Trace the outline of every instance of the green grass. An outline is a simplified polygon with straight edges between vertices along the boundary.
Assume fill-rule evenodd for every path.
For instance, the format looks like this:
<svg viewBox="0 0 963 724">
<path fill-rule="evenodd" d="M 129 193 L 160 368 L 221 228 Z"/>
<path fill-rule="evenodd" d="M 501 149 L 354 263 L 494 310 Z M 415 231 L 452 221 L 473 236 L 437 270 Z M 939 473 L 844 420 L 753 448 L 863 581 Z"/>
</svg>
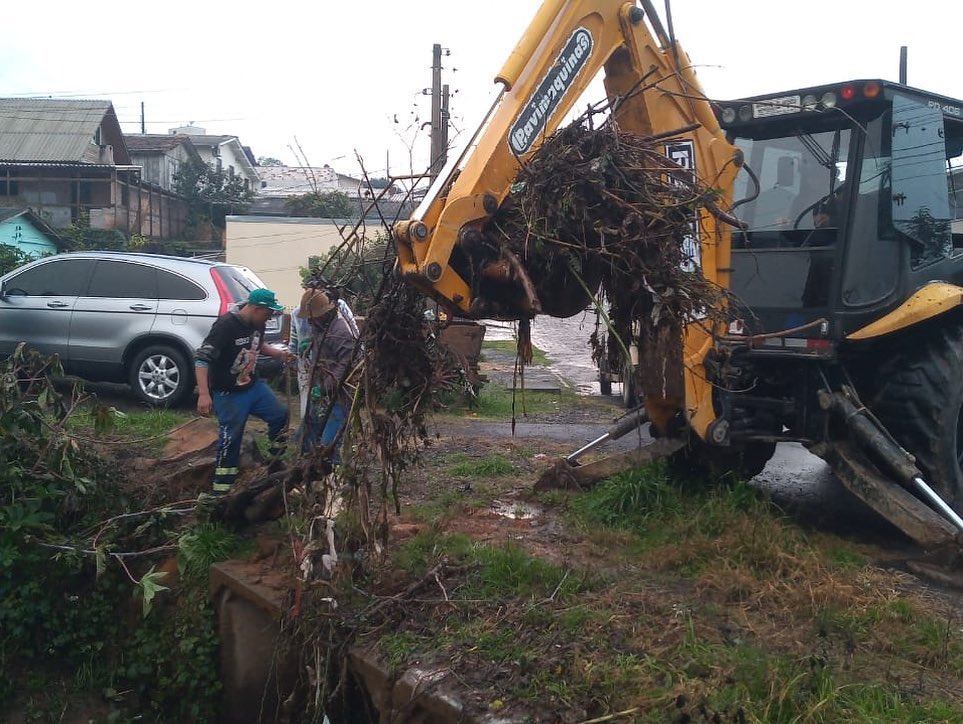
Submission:
<svg viewBox="0 0 963 724">
<path fill-rule="evenodd" d="M 210 567 L 213 563 L 245 555 L 251 550 L 251 544 L 242 540 L 235 534 L 215 523 L 203 523 L 183 532 L 178 540 L 178 568 L 185 577 L 197 577 L 206 576 Z"/>
<path fill-rule="evenodd" d="M 68 431 L 81 436 L 117 442 L 141 442 L 146 450 L 156 452 L 163 448 L 168 433 L 173 429 L 189 421 L 193 416 L 193 412 L 182 410 L 158 408 L 130 411 L 121 411 L 111 407 L 99 407 L 92 409 L 82 409 L 73 414 L 68 421 L 67 426 Z"/>
<path fill-rule="evenodd" d="M 597 584 L 582 573 L 577 573 L 532 556 L 515 544 L 495 547 L 477 543 L 464 535 L 447 535 L 431 530 L 423 532 L 401 546 L 395 557 L 396 563 L 412 573 L 424 572 L 438 559 L 445 555 L 451 562 L 469 566 L 473 572 L 466 584 L 459 589 L 461 596 L 471 599 L 495 599 L 518 596 L 524 598 L 558 596 L 562 597 L 593 588 Z"/>
<path fill-rule="evenodd" d="M 421 625 L 416 636 L 393 636 L 387 643 L 389 661 L 432 656 L 457 662 L 460 669 L 493 671 L 491 699 L 499 708 L 520 703 L 578 721 L 638 708 L 626 721 L 861 722 L 963 721 L 963 713 L 952 688 L 963 673 L 963 637 L 950 612 L 937 611 L 913 593 L 897 594 L 889 577 L 853 543 L 799 526 L 756 490 L 740 482 L 716 487 L 697 480 L 675 478 L 664 463 L 617 475 L 585 493 L 546 492 L 539 500 L 554 505 L 580 528 L 581 543 L 574 568 L 537 558 L 518 545 L 485 545 L 434 525 L 400 546 L 395 561 L 419 579 L 442 557 L 465 570 L 443 579 L 446 597 L 431 605 L 429 616 L 413 616 Z M 480 459 L 456 452 L 440 461 L 447 470 L 480 477 L 512 459 L 494 454 Z M 605 567 L 593 565 L 603 546 Z"/>
<path fill-rule="evenodd" d="M 861 568 L 866 565 L 867 561 L 865 557 L 856 552 L 843 548 L 835 548 L 829 551 L 830 560 L 839 568 L 847 568 L 856 569 Z"/>
<path fill-rule="evenodd" d="M 694 704 L 703 694 L 704 700 L 698 706 L 707 708 L 706 718 L 711 721 L 713 712 L 723 720 L 776 723 L 857 721 L 868 722 L 960 721 L 960 712 L 948 702 L 917 700 L 899 685 L 852 680 L 846 663 L 833 661 L 821 655 L 796 656 L 750 644 L 731 644 L 708 639 L 689 615 L 685 622 L 685 633 L 677 644 L 655 656 L 648 656 L 640 662 L 629 684 L 642 687 L 656 685 L 646 693 L 657 696 L 660 683 L 667 698 L 685 690 L 695 695 L 686 698 Z M 643 721 L 662 721 L 657 717 Z"/>
<path fill-rule="evenodd" d="M 535 414 L 552 412 L 579 404 L 579 399 L 574 392 L 564 391 L 560 394 L 552 392 L 514 391 L 492 385 L 485 385 L 470 406 L 470 411 L 476 417 L 499 419 L 510 419 L 514 413 L 517 418 L 527 414 Z"/>
<path fill-rule="evenodd" d="M 460 638 L 463 646 L 476 648 L 486 658 L 496 661 L 503 661 L 516 659 L 524 655 L 524 646 L 520 644 L 516 632 L 511 629 L 498 625 L 497 621 L 491 621 L 481 617 L 474 617 L 453 632 L 452 642 L 456 643 Z"/>
<path fill-rule="evenodd" d="M 573 501 L 574 508 L 587 520 L 615 528 L 633 530 L 643 535 L 649 527 L 647 522 L 653 519 L 662 519 L 679 516 L 687 505 L 686 497 L 678 486 L 669 477 L 664 465 L 656 464 L 617 474 L 592 490 L 588 495 L 577 498 Z"/>
<path fill-rule="evenodd" d="M 447 472 L 452 475 L 462 477 L 479 477 L 483 478 L 507 475 L 513 472 L 514 468 L 510 460 L 499 454 L 491 454 L 481 458 L 473 458 L 463 453 L 451 456 L 450 464 L 447 468 Z"/>
<path fill-rule="evenodd" d="M 817 657 L 800 660 L 748 648 L 738 657 L 730 658 L 731 666 L 730 683 L 717 689 L 709 698 L 715 708 L 731 711 L 736 708 L 744 712 L 747 720 L 790 724 L 797 722 L 920 722 L 959 721 L 960 713 L 946 703 L 935 701 L 915 701 L 897 685 L 856 683 L 848 681 L 843 667 L 837 667 Z M 717 647 L 709 650 L 714 662 L 718 667 L 718 656 L 726 657 Z M 759 666 L 762 661 L 768 671 Z"/>
<path fill-rule="evenodd" d="M 445 613 L 417 635 L 389 634 L 382 647 L 389 662 L 396 664 L 417 655 L 453 656 L 471 667 L 510 667 L 513 675 L 500 679 L 494 697 L 503 702 L 522 701 L 558 713 L 579 712 L 590 701 L 597 716 L 640 707 L 632 721 L 659 722 L 670 720 L 770 722 L 867 722 L 962 721 L 957 701 L 939 699 L 939 688 L 920 689 L 911 683 L 926 667 L 954 680 L 960 675 L 958 637 L 949 620 L 939 620 L 901 599 L 848 606 L 842 601 L 812 614 L 800 607 L 798 632 L 811 625 L 815 643 L 800 641 L 797 634 L 768 638 L 730 616 L 732 600 L 725 607 L 679 591 L 666 601 L 657 597 L 626 607 L 644 588 L 624 583 L 615 587 L 584 574 L 539 560 L 514 545 L 493 547 L 430 530 L 405 544 L 399 554 L 415 575 L 421 575 L 442 556 L 469 568 L 463 580 L 448 580 Z M 710 522 L 690 521 L 694 537 L 717 530 L 724 511 L 732 522 L 759 515 L 781 520 L 760 501 L 738 490 L 702 492 L 699 510 L 710 509 Z M 648 479 L 608 501 L 624 513 L 639 503 L 650 506 L 648 524 L 655 523 L 655 509 L 677 521 L 693 517 L 693 511 L 659 488 L 658 471 L 648 470 Z M 853 558 L 846 554 L 840 577 L 852 578 Z M 840 552 L 828 546 L 822 554 L 830 567 Z M 733 556 L 716 565 L 736 565 L 744 551 Z M 758 580 L 780 575 L 771 564 Z M 805 589 L 816 582 L 800 578 L 791 584 Z M 684 548 L 690 541 L 680 535 L 670 545 Z M 878 666 L 878 653 L 886 655 L 886 667 Z M 776 601 L 770 611 L 788 612 Z M 737 525 L 737 536 L 745 536 L 745 529 Z M 816 590 L 802 591 L 802 600 Z"/>
<path fill-rule="evenodd" d="M 732 488 L 707 488 L 700 482 L 688 481 L 671 476 L 666 465 L 661 462 L 622 472 L 606 480 L 585 495 L 572 498 L 569 506 L 582 526 L 593 527 L 600 524 L 611 529 L 635 533 L 644 544 L 654 546 L 696 534 L 703 537 L 716 535 L 730 527 L 735 519 L 742 519 L 748 513 L 768 512 L 766 504 L 753 489 L 738 483 Z"/>
<path fill-rule="evenodd" d="M 379 644 L 386 663 L 393 673 L 398 673 L 411 657 L 425 647 L 426 639 L 409 632 L 401 631 L 386 634 L 379 639 Z"/>
<path fill-rule="evenodd" d="M 467 595 L 485 598 L 517 596 L 522 598 L 550 596 L 554 594 L 564 597 L 591 587 L 585 576 L 533 557 L 517 546 L 510 544 L 502 547 L 476 546 L 473 552 L 472 561 L 480 567 L 479 575 L 473 577 L 466 588 Z"/>
<path fill-rule="evenodd" d="M 394 554 L 394 560 L 401 568 L 414 575 L 421 575 L 442 556 L 447 556 L 456 560 L 462 560 L 469 557 L 475 545 L 474 541 L 469 537 L 464 535 L 442 535 L 433 529 L 421 533 L 401 545 Z"/>
<path fill-rule="evenodd" d="M 517 343 L 512 340 L 499 340 L 497 341 L 485 341 L 482 345 L 481 360 L 486 360 L 485 350 L 495 350 L 515 356 L 517 353 Z M 532 344 L 532 364 L 547 366 L 551 363 L 544 351 Z"/>
<path fill-rule="evenodd" d="M 550 489 L 535 493 L 535 499 L 542 504 L 548 507 L 557 508 L 564 510 L 569 508 L 569 503 L 573 496 L 570 492 L 560 490 Z"/>
<path fill-rule="evenodd" d="M 408 506 L 408 514 L 416 521 L 433 525 L 440 525 L 466 506 L 471 506 L 473 501 L 466 499 L 466 492 L 448 490 L 435 496 L 429 501 Z"/>
</svg>

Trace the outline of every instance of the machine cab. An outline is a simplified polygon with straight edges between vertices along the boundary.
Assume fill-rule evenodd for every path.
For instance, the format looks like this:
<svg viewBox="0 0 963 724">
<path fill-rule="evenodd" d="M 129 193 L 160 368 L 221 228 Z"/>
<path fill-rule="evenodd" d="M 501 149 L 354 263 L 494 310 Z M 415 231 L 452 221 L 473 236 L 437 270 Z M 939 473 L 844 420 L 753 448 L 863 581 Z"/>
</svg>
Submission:
<svg viewBox="0 0 963 724">
<path fill-rule="evenodd" d="M 742 150 L 745 163 L 734 184 L 734 212 L 747 226 L 732 233 L 732 289 L 741 323 L 753 333 L 802 328 L 796 339 L 767 339 L 766 348 L 775 354 L 807 350 L 818 354 L 896 308 L 923 284 L 937 280 L 963 285 L 963 103 L 886 81 L 863 80 L 719 104 L 715 111 L 730 141 Z"/>
</svg>

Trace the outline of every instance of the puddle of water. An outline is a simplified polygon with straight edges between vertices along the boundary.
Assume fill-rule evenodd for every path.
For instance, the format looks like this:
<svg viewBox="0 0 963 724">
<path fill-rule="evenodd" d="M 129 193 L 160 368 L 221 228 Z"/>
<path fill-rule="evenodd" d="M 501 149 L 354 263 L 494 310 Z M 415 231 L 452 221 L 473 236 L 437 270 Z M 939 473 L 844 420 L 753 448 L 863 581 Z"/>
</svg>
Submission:
<svg viewBox="0 0 963 724">
<path fill-rule="evenodd" d="M 497 515 L 508 518 L 518 520 L 529 520 L 541 515 L 542 509 L 536 505 L 519 501 L 505 501 L 495 500 L 491 506 L 491 512 Z"/>
</svg>

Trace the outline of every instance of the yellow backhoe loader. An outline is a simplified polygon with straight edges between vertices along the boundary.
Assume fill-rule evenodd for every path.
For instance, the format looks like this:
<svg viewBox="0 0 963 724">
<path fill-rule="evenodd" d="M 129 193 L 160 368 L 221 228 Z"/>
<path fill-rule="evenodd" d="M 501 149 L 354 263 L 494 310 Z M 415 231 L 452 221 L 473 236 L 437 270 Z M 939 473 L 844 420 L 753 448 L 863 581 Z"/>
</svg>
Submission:
<svg viewBox="0 0 963 724">
<path fill-rule="evenodd" d="M 641 368 L 656 354 L 679 360 L 659 387 L 636 380 L 654 436 L 684 442 L 689 460 L 710 470 L 751 476 L 762 469 L 778 442 L 795 440 L 827 460 L 843 484 L 926 549 L 955 541 L 963 525 L 963 278 L 963 102 L 884 80 L 860 80 L 789 90 L 728 102 L 707 99 L 680 44 L 667 32 L 648 0 L 546 0 L 496 78 L 502 92 L 464 154 L 439 176 L 412 218 L 395 226 L 400 273 L 456 317 L 526 319 L 543 312 L 563 317 L 582 310 L 590 300 L 566 287 L 533 284 L 521 260 L 479 256 L 474 242 L 507 197 L 521 167 L 562 122 L 592 79 L 601 72 L 620 131 L 663 141 L 666 159 L 718 192 L 716 213 L 703 209 L 694 223 L 692 258 L 704 276 L 740 301 L 727 325 L 694 320 L 665 349 L 643 350 Z"/>
</svg>

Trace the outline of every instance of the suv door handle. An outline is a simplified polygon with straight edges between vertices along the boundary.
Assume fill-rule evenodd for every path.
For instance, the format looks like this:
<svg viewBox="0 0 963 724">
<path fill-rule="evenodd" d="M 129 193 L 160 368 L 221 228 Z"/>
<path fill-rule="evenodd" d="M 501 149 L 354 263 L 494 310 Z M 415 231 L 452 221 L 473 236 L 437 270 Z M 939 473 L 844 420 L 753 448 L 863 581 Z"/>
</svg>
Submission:
<svg viewBox="0 0 963 724">
<path fill-rule="evenodd" d="M 47 302 L 47 306 L 51 308 L 64 308 L 70 306 L 65 302 L 57 300 L 53 301 Z"/>
<path fill-rule="evenodd" d="M 152 307 L 148 305 L 139 303 L 130 305 L 130 309 L 136 311 L 148 311 L 152 309 Z"/>
</svg>

